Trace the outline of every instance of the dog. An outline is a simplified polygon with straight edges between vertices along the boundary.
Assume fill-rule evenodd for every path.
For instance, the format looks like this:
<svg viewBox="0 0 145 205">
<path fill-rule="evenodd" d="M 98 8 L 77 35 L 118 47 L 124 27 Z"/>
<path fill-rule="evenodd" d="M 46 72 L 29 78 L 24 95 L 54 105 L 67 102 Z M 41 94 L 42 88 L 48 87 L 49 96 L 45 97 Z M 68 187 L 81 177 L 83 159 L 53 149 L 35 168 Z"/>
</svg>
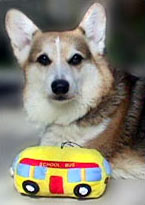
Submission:
<svg viewBox="0 0 145 205">
<path fill-rule="evenodd" d="M 62 142 L 67 141 L 75 142 L 84 147 L 97 149 L 111 162 L 113 171 L 112 177 L 117 178 L 131 178 L 145 179 L 145 162 L 143 148 L 135 142 L 134 134 L 136 131 L 141 110 L 141 97 L 140 92 L 144 87 L 143 83 L 138 80 L 136 84 L 132 85 L 128 75 L 114 68 L 109 62 L 105 54 L 106 24 L 106 12 L 101 4 L 95 2 L 88 10 L 78 27 L 73 30 L 58 32 L 43 32 L 27 17 L 21 12 L 15 9 L 8 11 L 6 15 L 6 29 L 9 36 L 14 53 L 20 65 L 23 69 L 25 77 L 25 84 L 23 93 L 24 99 L 24 107 L 30 119 L 40 125 L 43 131 L 40 145 L 56 145 L 60 146 Z M 137 90 L 133 93 L 133 88 Z"/>
</svg>

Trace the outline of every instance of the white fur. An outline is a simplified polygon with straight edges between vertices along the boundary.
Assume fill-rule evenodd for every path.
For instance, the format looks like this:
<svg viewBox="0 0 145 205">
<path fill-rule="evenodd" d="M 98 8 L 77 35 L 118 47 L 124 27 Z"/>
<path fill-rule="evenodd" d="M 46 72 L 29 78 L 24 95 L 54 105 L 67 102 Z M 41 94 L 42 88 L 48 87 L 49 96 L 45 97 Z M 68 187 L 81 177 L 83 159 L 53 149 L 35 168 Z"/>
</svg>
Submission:
<svg viewBox="0 0 145 205">
<path fill-rule="evenodd" d="M 56 51 L 57 55 L 56 58 L 56 62 L 58 74 L 58 78 L 61 79 L 62 78 L 61 75 L 62 77 L 61 72 L 61 50 L 60 37 L 58 36 L 55 41 L 56 47 Z"/>
<path fill-rule="evenodd" d="M 83 127 L 78 126 L 75 124 L 74 124 L 67 126 L 62 126 L 56 125 L 49 127 L 48 128 L 43 136 L 41 143 L 41 145 L 56 145 L 60 146 L 62 142 L 69 141 L 75 142 L 78 144 L 83 146 L 86 143 L 90 140 L 98 137 L 108 126 L 110 122 L 110 121 L 109 117 L 108 119 L 104 119 L 103 122 L 102 122 L 96 126 L 89 126 L 85 128 Z"/>
</svg>

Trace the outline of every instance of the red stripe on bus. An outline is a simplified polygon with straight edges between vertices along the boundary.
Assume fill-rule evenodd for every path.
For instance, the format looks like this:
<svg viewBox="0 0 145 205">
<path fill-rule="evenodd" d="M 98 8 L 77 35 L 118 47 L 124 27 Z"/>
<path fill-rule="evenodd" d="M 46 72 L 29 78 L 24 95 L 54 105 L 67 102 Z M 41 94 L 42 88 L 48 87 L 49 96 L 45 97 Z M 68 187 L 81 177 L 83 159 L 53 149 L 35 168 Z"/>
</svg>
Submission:
<svg viewBox="0 0 145 205">
<path fill-rule="evenodd" d="M 38 160 L 27 158 L 25 158 L 21 160 L 20 163 L 29 165 L 34 166 L 40 166 L 52 168 L 95 168 L 100 166 L 96 163 L 86 163 L 72 162 L 68 162 L 52 161 Z"/>
</svg>

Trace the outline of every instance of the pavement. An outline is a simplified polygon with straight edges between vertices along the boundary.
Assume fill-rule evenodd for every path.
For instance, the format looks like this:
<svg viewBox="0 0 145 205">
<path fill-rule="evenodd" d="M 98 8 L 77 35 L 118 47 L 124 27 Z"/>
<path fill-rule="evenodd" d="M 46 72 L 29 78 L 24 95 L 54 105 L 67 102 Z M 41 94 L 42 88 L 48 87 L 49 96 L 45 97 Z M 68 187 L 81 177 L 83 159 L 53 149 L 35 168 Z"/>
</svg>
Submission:
<svg viewBox="0 0 145 205">
<path fill-rule="evenodd" d="M 35 128 L 33 124 L 27 121 L 25 113 L 22 109 L 6 109 L 2 108 L 4 109 L 0 109 L 0 186 L 0 204 L 5 205 L 18 205 L 16 204 L 25 205 L 37 205 L 37 204 L 41 205 L 48 204 L 52 205 L 59 204 L 66 205 L 70 204 L 75 205 L 83 204 L 106 205 L 145 205 L 145 180 L 111 180 L 109 184 L 106 192 L 101 198 L 92 200 L 79 200 L 73 199 L 51 198 L 32 198 L 20 195 L 15 189 L 13 183 L 13 178 L 10 177 L 9 172 L 9 168 L 13 160 L 17 154 L 23 149 L 29 146 L 33 145 L 37 145 L 39 142 L 39 130 Z"/>
</svg>

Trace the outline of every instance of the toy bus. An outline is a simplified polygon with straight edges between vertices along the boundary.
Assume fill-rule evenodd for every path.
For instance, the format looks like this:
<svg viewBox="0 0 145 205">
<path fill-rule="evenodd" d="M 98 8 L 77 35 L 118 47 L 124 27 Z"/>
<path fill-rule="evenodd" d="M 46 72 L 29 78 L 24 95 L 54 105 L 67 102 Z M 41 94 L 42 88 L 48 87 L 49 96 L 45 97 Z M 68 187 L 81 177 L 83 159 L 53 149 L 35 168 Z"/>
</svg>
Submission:
<svg viewBox="0 0 145 205">
<path fill-rule="evenodd" d="M 45 196 L 59 196 L 64 197 L 87 198 L 97 198 L 101 196 L 105 191 L 108 180 L 111 174 L 111 168 L 109 163 L 98 151 L 91 149 L 78 148 L 70 147 L 64 147 L 63 149 L 59 147 L 43 146 L 37 147 L 31 147 L 26 149 L 20 153 L 16 159 L 13 164 L 14 178 L 14 183 L 17 190 L 21 193 L 26 195 Z"/>
</svg>

